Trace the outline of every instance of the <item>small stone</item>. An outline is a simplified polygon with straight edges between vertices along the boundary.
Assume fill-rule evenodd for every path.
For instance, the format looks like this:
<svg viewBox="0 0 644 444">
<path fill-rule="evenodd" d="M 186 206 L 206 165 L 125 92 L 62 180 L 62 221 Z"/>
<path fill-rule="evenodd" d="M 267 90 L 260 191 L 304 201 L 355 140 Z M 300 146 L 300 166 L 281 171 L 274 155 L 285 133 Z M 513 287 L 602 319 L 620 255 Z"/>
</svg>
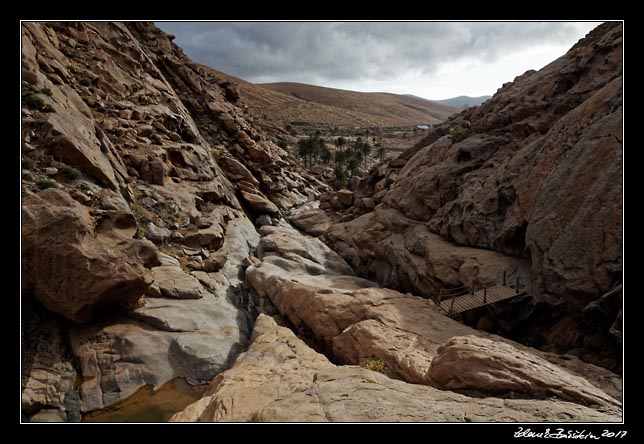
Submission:
<svg viewBox="0 0 644 444">
<path fill-rule="evenodd" d="M 340 203 L 345 206 L 349 206 L 353 204 L 354 197 L 354 193 L 352 191 L 346 190 L 339 190 L 336 194 L 336 196 Z"/>
<path fill-rule="evenodd" d="M 45 168 L 45 173 L 49 176 L 54 176 L 58 174 L 58 169 L 54 167 L 49 167 Z"/>
<path fill-rule="evenodd" d="M 255 222 L 255 225 L 260 226 L 269 225 L 273 225 L 271 218 L 269 215 L 264 214 L 258 217 Z"/>
<path fill-rule="evenodd" d="M 151 240 L 156 244 L 163 243 L 167 238 L 171 236 L 172 233 L 166 228 L 157 227 L 154 223 L 150 222 L 148 225 L 148 231 L 146 237 Z"/>
<path fill-rule="evenodd" d="M 227 256 L 222 254 L 213 254 L 206 260 L 203 266 L 203 270 L 207 272 L 215 272 L 220 270 L 226 264 L 227 260 Z"/>
<path fill-rule="evenodd" d="M 187 263 L 186 267 L 192 270 L 196 270 L 199 271 L 204 269 L 204 264 L 201 262 L 197 260 L 192 260 Z"/>
<path fill-rule="evenodd" d="M 202 216 L 200 216 L 196 218 L 194 224 L 199 228 L 207 228 L 211 226 L 212 224 L 212 222 Z"/>
</svg>

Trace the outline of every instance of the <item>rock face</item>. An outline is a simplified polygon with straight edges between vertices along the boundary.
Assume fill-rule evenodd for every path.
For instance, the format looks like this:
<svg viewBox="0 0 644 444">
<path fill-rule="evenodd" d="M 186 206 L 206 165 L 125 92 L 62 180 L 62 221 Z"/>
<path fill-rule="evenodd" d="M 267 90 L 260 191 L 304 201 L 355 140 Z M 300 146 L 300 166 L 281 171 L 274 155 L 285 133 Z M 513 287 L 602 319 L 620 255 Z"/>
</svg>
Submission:
<svg viewBox="0 0 644 444">
<path fill-rule="evenodd" d="M 170 421 L 184 422 L 241 421 L 362 422 L 375 421 L 440 422 L 491 421 L 498 422 L 567 421 L 620 421 L 618 410 L 608 406 L 602 413 L 581 405 L 563 401 L 484 398 L 473 398 L 451 392 L 394 380 L 374 371 L 352 366 L 338 367 L 308 347 L 288 329 L 277 325 L 270 317 L 260 315 L 255 326 L 252 343 L 248 351 L 241 355 L 232 368 L 216 377 L 212 382 L 204 397 L 173 416 Z"/>
<path fill-rule="evenodd" d="M 358 274 L 374 280 L 385 286 L 434 297 L 440 288 L 449 288 L 464 285 L 470 288 L 488 286 L 501 281 L 504 270 L 509 283 L 515 281 L 518 276 L 522 282 L 530 282 L 530 267 L 527 261 L 492 251 L 456 245 L 447 241 L 439 235 L 432 232 L 425 224 L 405 216 L 400 211 L 380 205 L 373 211 L 365 214 L 349 222 L 331 225 L 325 234 L 324 239 L 351 264 Z"/>
<path fill-rule="evenodd" d="M 26 318 L 38 309 L 44 325 L 55 324 L 50 337 L 40 328 L 26 328 L 22 344 L 31 348 L 23 368 L 23 415 L 26 420 L 43 421 L 60 420 L 77 421 L 87 412 L 106 407 L 149 385 L 155 389 L 173 378 L 182 378 L 193 384 L 205 382 L 229 366 L 248 343 L 254 312 L 245 289 L 242 260 L 254 254 L 260 239 L 246 213 L 245 196 L 257 196 L 248 215 L 255 220 L 258 211 L 275 215 L 328 188 L 302 170 L 294 158 L 268 140 L 256 129 L 232 83 L 187 58 L 170 37 L 150 23 L 119 23 L 29 22 L 22 25 L 22 108 L 23 164 L 27 168 L 22 177 L 22 287 Z M 52 311 L 84 325 L 60 321 Z M 51 356 L 46 354 L 48 337 L 52 342 Z"/>
<path fill-rule="evenodd" d="M 149 267 L 158 264 L 157 250 L 147 242 L 128 238 L 127 229 L 134 223 L 134 218 L 121 218 L 121 223 L 102 230 L 101 219 L 92 217 L 86 209 L 76 202 L 64 191 L 49 189 L 24 200 L 22 214 L 22 263 L 23 291 L 30 292 L 48 308 L 72 320 L 83 322 L 88 319 L 96 307 L 115 303 L 128 304 L 133 303 L 141 297 L 153 281 Z M 104 216 L 109 219 L 109 212 Z"/>
<path fill-rule="evenodd" d="M 78 421 L 80 419 L 78 393 L 74 388 L 77 376 L 65 337 L 65 326 L 63 320 L 52 316 L 31 300 L 23 300 L 22 336 L 22 360 L 21 364 L 22 386 L 22 419 L 30 422 L 46 420 L 50 422 Z"/>
<path fill-rule="evenodd" d="M 480 106 L 465 110 L 431 131 L 421 142 L 391 162 L 380 164 L 362 184 L 360 192 L 375 199 L 376 210 L 330 229 L 326 240 L 364 276 L 373 277 L 385 285 L 434 297 L 436 286 L 423 277 L 425 270 L 442 285 L 467 284 L 455 271 L 440 276 L 436 269 L 444 264 L 432 257 L 433 243 L 426 234 L 417 247 L 408 240 L 411 231 L 435 234 L 459 245 L 484 249 L 529 261 L 533 302 L 549 310 L 549 326 L 536 314 L 523 323 L 525 340 L 549 345 L 562 352 L 573 352 L 595 362 L 618 369 L 620 350 L 609 331 L 621 307 L 621 299 L 614 299 L 609 310 L 613 319 L 593 325 L 586 324 L 582 311 L 621 283 L 622 265 L 622 24 L 616 22 L 599 25 L 566 54 L 538 71 L 529 71 L 499 89 L 493 97 Z M 479 261 L 469 267 L 487 267 Z M 553 343 L 552 335 L 562 338 Z"/>
</svg>

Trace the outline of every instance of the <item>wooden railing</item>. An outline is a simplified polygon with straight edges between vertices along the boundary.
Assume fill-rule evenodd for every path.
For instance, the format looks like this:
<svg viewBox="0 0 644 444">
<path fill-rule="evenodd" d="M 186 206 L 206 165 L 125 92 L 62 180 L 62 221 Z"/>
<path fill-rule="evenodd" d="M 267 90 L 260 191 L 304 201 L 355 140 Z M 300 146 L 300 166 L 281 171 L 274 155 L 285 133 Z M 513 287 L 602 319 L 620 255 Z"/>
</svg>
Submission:
<svg viewBox="0 0 644 444">
<path fill-rule="evenodd" d="M 458 296 L 462 296 L 468 294 L 474 295 L 476 293 L 482 291 L 482 299 L 483 305 L 487 305 L 487 289 L 493 287 L 483 287 L 476 289 L 464 286 L 449 288 L 443 288 L 439 289 L 439 292 L 437 304 L 440 307 L 443 300 L 448 298 L 451 299 L 448 311 L 448 315 L 451 316 L 454 308 L 454 304 L 455 300 Z M 503 270 L 502 285 L 509 288 L 514 288 L 516 295 L 520 294 L 522 285 L 521 284 L 520 277 L 517 275 L 514 286 L 507 285 L 507 271 Z"/>
</svg>

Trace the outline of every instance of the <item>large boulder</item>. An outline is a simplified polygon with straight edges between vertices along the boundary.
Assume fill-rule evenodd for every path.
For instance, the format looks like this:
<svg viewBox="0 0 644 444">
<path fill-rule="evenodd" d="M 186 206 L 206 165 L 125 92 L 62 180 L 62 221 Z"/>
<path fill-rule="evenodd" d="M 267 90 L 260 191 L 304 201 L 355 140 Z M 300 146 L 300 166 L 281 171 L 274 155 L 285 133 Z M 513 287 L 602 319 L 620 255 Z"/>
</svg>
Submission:
<svg viewBox="0 0 644 444">
<path fill-rule="evenodd" d="M 500 394 L 512 392 L 532 396 L 554 397 L 585 405 L 619 405 L 618 401 L 583 379 L 566 371 L 542 358 L 518 349 L 510 344 L 499 342 L 476 336 L 453 337 L 438 349 L 438 354 L 433 360 L 428 372 L 434 386 L 447 390 L 473 390 L 485 393 Z"/>
<path fill-rule="evenodd" d="M 105 229 L 100 217 L 91 216 L 86 208 L 76 202 L 66 192 L 55 189 L 48 189 L 23 200 L 22 212 L 22 274 L 23 292 L 30 293 L 48 308 L 74 321 L 81 322 L 87 321 L 98 306 L 114 304 L 132 305 L 144 294 L 153 281 L 151 267 L 158 264 L 157 249 L 148 241 L 135 240 L 122 233 L 131 234 L 130 227 L 112 224 L 107 211 L 105 219 L 109 221 L 109 230 Z"/>
<path fill-rule="evenodd" d="M 314 236 L 319 236 L 325 233 L 331 225 L 331 222 L 325 211 L 321 209 L 309 209 L 290 216 L 290 221 L 297 227 Z"/>
<path fill-rule="evenodd" d="M 307 346 L 287 328 L 278 326 L 272 318 L 260 314 L 253 332 L 253 341 L 249 349 L 239 357 L 231 369 L 217 376 L 212 382 L 202 398 L 171 418 L 172 422 L 229 422 L 233 421 L 258 422 L 282 421 L 293 422 L 380 422 L 384 421 L 429 422 L 475 422 L 620 421 L 619 409 L 608 405 L 602 412 L 570 402 L 547 400 L 477 398 L 394 380 L 374 371 L 352 366 L 336 366 Z"/>
<path fill-rule="evenodd" d="M 254 193 L 247 192 L 242 190 L 241 194 L 244 199 L 254 211 L 262 213 L 277 214 L 279 211 L 278 207 L 268 199 L 258 194 Z"/>
</svg>

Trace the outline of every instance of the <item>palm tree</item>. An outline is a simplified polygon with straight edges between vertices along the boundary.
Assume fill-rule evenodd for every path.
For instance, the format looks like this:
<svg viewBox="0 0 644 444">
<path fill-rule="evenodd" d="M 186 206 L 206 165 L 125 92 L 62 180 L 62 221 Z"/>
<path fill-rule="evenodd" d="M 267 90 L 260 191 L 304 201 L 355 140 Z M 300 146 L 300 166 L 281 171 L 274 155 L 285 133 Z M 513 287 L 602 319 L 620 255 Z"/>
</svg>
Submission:
<svg viewBox="0 0 644 444">
<path fill-rule="evenodd" d="M 322 152 L 321 157 L 321 158 L 325 165 L 332 159 L 333 155 L 331 151 L 327 148 L 325 147 Z"/>
<path fill-rule="evenodd" d="M 378 146 L 377 151 L 378 156 L 381 161 L 382 161 L 386 152 L 386 151 L 385 147 L 381 146 Z"/>
<path fill-rule="evenodd" d="M 345 139 L 341 136 L 337 138 L 336 138 L 335 142 L 335 146 L 340 149 L 345 145 Z"/>
<path fill-rule="evenodd" d="M 360 164 L 360 160 L 357 156 L 353 156 L 348 160 L 347 165 L 347 169 L 351 171 L 352 178 L 355 173 L 356 168 L 357 169 Z"/>
<path fill-rule="evenodd" d="M 364 142 L 361 147 L 361 153 L 362 153 L 365 165 L 365 169 L 367 165 L 367 158 L 371 150 L 371 147 L 368 142 Z"/>
<path fill-rule="evenodd" d="M 346 174 L 344 170 L 340 167 L 336 166 L 335 170 L 334 170 L 336 178 L 336 188 L 341 188 L 342 186 L 346 181 Z"/>
<path fill-rule="evenodd" d="M 309 168 L 311 165 L 312 145 L 312 141 L 310 138 L 298 140 L 298 153 L 304 160 L 304 165 L 307 166 L 307 157 L 309 162 Z"/>
<path fill-rule="evenodd" d="M 336 168 L 341 168 L 345 161 L 347 157 L 346 158 L 346 153 L 343 151 L 335 151 L 334 155 L 336 164 Z"/>
<path fill-rule="evenodd" d="M 356 151 L 360 151 L 362 146 L 363 142 L 361 137 L 358 137 L 354 142 L 354 150 Z"/>
</svg>

